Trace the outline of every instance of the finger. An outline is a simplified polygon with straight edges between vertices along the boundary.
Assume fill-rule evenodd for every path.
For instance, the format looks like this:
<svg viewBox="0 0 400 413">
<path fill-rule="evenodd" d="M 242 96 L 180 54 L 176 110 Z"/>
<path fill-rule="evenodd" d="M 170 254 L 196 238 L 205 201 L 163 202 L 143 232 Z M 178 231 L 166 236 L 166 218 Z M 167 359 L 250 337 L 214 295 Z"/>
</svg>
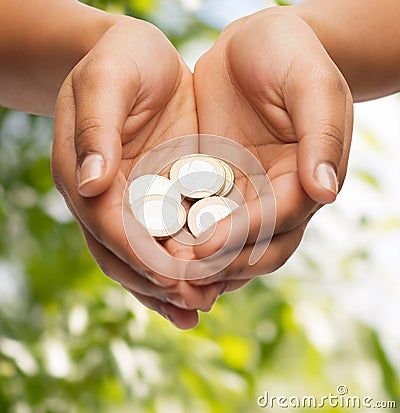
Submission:
<svg viewBox="0 0 400 413">
<path fill-rule="evenodd" d="M 167 300 L 168 302 L 179 308 L 186 309 L 197 309 L 203 312 L 209 312 L 217 300 L 225 291 L 227 286 L 225 282 L 216 282 L 205 285 L 197 286 L 187 281 L 180 281 L 178 284 L 178 294 L 167 294 Z M 183 298 L 183 304 L 180 303 Z"/>
<path fill-rule="evenodd" d="M 281 82 L 281 89 L 283 100 L 289 115 L 293 123 L 294 131 L 299 144 L 297 161 L 300 181 L 307 194 L 315 201 L 322 204 L 330 203 L 335 200 L 346 171 L 351 139 L 353 119 L 353 105 L 350 90 L 344 78 L 310 27 L 301 20 L 296 18 L 291 22 L 297 29 L 297 40 L 286 51 L 286 64 L 287 70 Z M 307 55 L 300 54 L 295 50 L 299 44 L 307 44 Z"/>
<path fill-rule="evenodd" d="M 52 163 L 54 179 L 59 190 L 64 194 L 68 194 L 71 206 L 83 224 L 99 242 L 139 272 L 140 268 L 145 267 L 143 259 L 151 264 L 152 273 L 163 275 L 163 270 L 167 269 L 173 277 L 184 278 L 183 274 L 176 271 L 166 250 L 161 248 L 148 235 L 143 233 L 143 227 L 139 226 L 127 229 L 121 219 L 123 198 L 127 178 L 120 172 L 112 180 L 107 190 L 100 196 L 84 199 L 76 190 L 76 178 L 75 169 L 77 144 L 73 132 L 75 123 L 79 123 L 77 112 L 85 113 L 77 107 L 71 85 L 65 85 L 65 93 L 60 98 L 60 110 L 56 119 Z M 96 61 L 102 61 L 110 53 L 110 35 L 113 45 L 117 45 L 112 51 L 112 61 L 109 66 L 118 61 L 120 77 L 117 82 L 122 84 L 132 100 L 132 88 L 127 78 L 133 76 L 136 59 L 141 67 L 140 73 L 148 79 L 144 83 L 158 92 L 154 95 L 147 90 L 141 97 L 144 103 L 135 105 L 135 115 L 128 119 L 130 134 L 134 135 L 135 131 L 153 112 L 149 109 L 156 106 L 157 110 L 167 102 L 176 86 L 176 79 L 179 72 L 178 62 L 173 47 L 158 47 L 157 51 L 147 47 L 134 48 L 134 57 L 131 52 L 126 54 L 127 30 L 109 30 L 96 47 L 90 54 L 94 60 L 93 65 L 97 68 Z M 136 27 L 132 31 L 129 22 L 129 41 L 133 44 L 158 44 L 166 39 L 159 31 L 149 40 L 146 36 L 151 36 L 148 24 L 144 24 L 148 34 L 139 33 Z M 160 67 L 151 75 L 143 69 L 148 66 L 148 62 L 156 58 L 167 62 L 166 67 Z M 141 242 L 142 257 L 138 257 L 132 250 L 132 244 L 125 233 L 132 229 L 131 236 Z M 174 284 L 176 280 L 162 277 L 166 285 Z M 103 62 L 100 67 L 104 67 L 108 70 L 107 64 Z M 106 85 L 110 78 L 102 81 Z M 101 106 L 101 112 L 107 108 Z M 90 78 L 96 79 L 96 74 Z M 141 110 L 146 106 L 148 110 Z M 96 82 L 92 89 L 97 87 Z M 128 64 L 124 64 L 128 58 Z M 75 94 L 79 95 L 79 89 Z"/>
<path fill-rule="evenodd" d="M 103 246 L 97 242 L 84 227 L 83 230 L 88 247 L 94 259 L 105 274 L 122 285 L 126 288 L 139 294 L 157 299 L 165 303 L 169 303 L 179 308 L 186 310 L 200 310 L 206 312 L 210 310 L 217 299 L 221 295 L 225 289 L 225 284 L 221 283 L 216 283 L 212 285 L 197 288 L 184 281 L 175 282 L 175 284 L 168 287 L 156 285 L 131 268 Z"/>
<path fill-rule="evenodd" d="M 120 173 L 111 186 L 101 197 L 91 198 L 84 198 L 77 193 L 75 183 L 75 174 L 70 162 L 74 152 L 73 140 L 68 132 L 73 118 L 73 113 L 69 112 L 64 117 L 56 119 L 55 126 L 55 136 L 52 153 L 52 168 L 53 178 L 57 188 L 63 196 L 69 208 L 80 225 L 83 231 L 87 231 L 101 244 L 108 250 L 112 251 L 117 257 L 147 278 L 151 278 L 152 271 L 148 271 L 143 264 L 134 254 L 127 239 L 125 229 L 121 218 L 122 214 L 123 195 L 126 182 L 125 177 Z M 174 285 L 177 281 L 170 279 L 166 279 L 167 285 Z"/>
<path fill-rule="evenodd" d="M 75 127 L 75 145 L 77 160 L 77 174 L 79 191 L 82 196 L 91 197 L 101 194 L 108 188 L 114 179 L 120 166 L 122 149 L 121 136 L 126 120 L 136 99 L 140 82 L 140 77 L 135 65 L 131 65 L 131 70 L 124 82 L 120 82 L 121 72 L 115 62 L 119 63 L 118 54 L 115 50 L 113 55 L 114 63 L 103 56 L 99 57 L 94 52 L 90 56 L 91 61 L 84 64 L 82 69 L 75 71 L 71 79 L 74 96 L 76 116 Z"/>
<path fill-rule="evenodd" d="M 77 160 L 77 175 L 80 194 L 87 197 L 97 196 L 108 188 L 118 171 L 121 158 L 121 135 L 127 134 L 131 136 L 141 127 L 169 100 L 176 85 L 179 62 L 174 48 L 160 31 L 148 23 L 131 19 L 120 22 L 107 31 L 95 46 L 71 73 L 70 80 L 74 98 L 76 116 L 75 123 L 75 145 Z M 164 64 L 149 70 L 148 61 L 158 61 Z"/>
<path fill-rule="evenodd" d="M 238 280 L 230 281 L 227 284 L 227 286 L 225 292 L 232 292 L 242 288 L 244 286 L 250 282 L 253 278 L 249 278 L 251 279 Z"/>
<path fill-rule="evenodd" d="M 226 285 L 223 283 L 218 283 L 218 274 L 212 278 L 216 281 L 202 287 L 192 287 L 197 284 L 190 281 L 198 277 L 187 276 L 189 282 L 181 281 L 177 284 L 180 288 L 180 294 L 185 300 L 189 300 L 193 307 L 205 312 L 209 311 L 220 295 L 225 291 Z M 197 258 L 194 252 L 193 246 L 179 242 L 173 238 L 169 238 L 164 244 L 171 255 L 178 259 L 187 260 L 196 260 Z M 169 302 L 176 304 L 179 308 L 180 297 L 177 302 L 170 296 Z M 190 266 L 191 262 L 188 263 Z"/>
<path fill-rule="evenodd" d="M 189 244 L 183 242 L 179 242 L 179 241 L 172 237 L 166 240 L 162 243 L 171 255 L 179 259 L 187 260 L 191 260 L 196 258 L 194 253 L 193 246 Z"/>
<path fill-rule="evenodd" d="M 68 113 L 65 117 L 57 119 L 55 130 L 55 138 L 53 146 L 52 166 L 54 180 L 58 188 L 67 201 L 71 209 L 82 224 L 93 236 L 98 242 L 102 244 L 119 258 L 144 276 L 150 279 L 155 283 L 161 283 L 165 286 L 175 285 L 176 280 L 162 275 L 165 268 L 169 271 L 171 276 L 179 276 L 179 273 L 174 271 L 174 266 L 170 265 L 172 258 L 152 239 L 143 226 L 137 222 L 123 221 L 123 198 L 127 179 L 120 172 L 110 187 L 102 196 L 93 198 L 85 198 L 79 195 L 76 190 L 74 170 L 68 167 L 68 162 L 74 154 L 73 141 L 68 133 L 68 127 L 74 113 Z M 131 239 L 139 245 L 138 249 L 142 252 L 141 259 L 134 253 L 130 241 Z M 126 238 L 130 234 L 130 240 Z M 145 263 L 152 264 L 146 266 Z"/>
<path fill-rule="evenodd" d="M 201 263 L 181 261 L 170 255 L 166 249 L 151 237 L 147 230 L 135 219 L 131 210 L 122 199 L 125 186 L 125 177 L 120 173 L 107 192 L 100 197 L 92 198 L 83 198 L 73 191 L 66 195 L 69 204 L 85 230 L 89 231 L 96 240 L 120 259 L 142 275 L 156 284 L 161 284 L 166 287 L 176 284 L 177 280 L 184 280 L 188 278 L 187 274 L 197 277 L 204 273 L 204 267 Z M 67 187 L 71 187 L 71 174 L 63 177 L 63 182 Z"/>
<path fill-rule="evenodd" d="M 226 281 L 231 279 L 238 280 L 242 279 L 244 280 L 258 276 L 272 273 L 283 266 L 296 250 L 300 243 L 305 230 L 306 224 L 304 224 L 299 227 L 287 233 L 275 236 L 269 245 L 268 248 L 260 259 L 253 265 L 249 265 L 253 248 L 251 245 L 246 246 L 241 252 L 238 257 L 230 266 L 225 269 L 225 276 L 222 280 Z"/>
<path fill-rule="evenodd" d="M 343 77 L 310 27 L 299 18 L 291 15 L 261 15 L 250 25 L 245 25 L 239 36 L 235 36 L 230 49 L 232 70 L 242 88 L 264 116 L 265 120 L 273 132 L 285 142 L 299 142 L 297 159 L 300 181 L 306 193 L 317 203 L 326 204 L 334 201 L 345 174 L 350 143 L 352 123 L 352 101 L 349 89 Z M 253 32 L 258 29 L 258 36 L 254 39 Z M 307 48 L 307 54 L 302 53 L 305 44 Z M 271 50 L 271 40 L 276 48 Z"/>
<path fill-rule="evenodd" d="M 126 288 L 134 291 L 139 294 L 155 298 L 161 301 L 167 302 L 167 298 L 168 294 L 178 294 L 178 290 L 177 283 L 168 287 L 162 287 L 153 283 L 134 270 L 130 267 L 97 241 L 84 226 L 80 225 L 84 234 L 89 251 L 101 269 L 106 275 Z"/>
<path fill-rule="evenodd" d="M 260 197 L 240 206 L 224 219 L 216 223 L 215 227 L 207 231 L 198 238 L 199 243 L 193 247 L 196 257 L 201 258 L 209 257 L 223 248 L 226 251 L 236 250 L 241 248 L 248 242 L 255 242 L 261 229 L 263 222 L 266 224 L 266 231 L 264 228 L 264 240 L 272 236 L 275 222 L 275 217 L 274 210 L 275 204 L 273 196 L 260 196 Z M 268 215 L 263 213 L 268 210 L 273 211 Z M 263 218 L 269 218 L 267 223 Z"/>
<path fill-rule="evenodd" d="M 169 287 L 157 286 L 152 283 L 119 259 L 112 253 L 99 243 L 96 240 L 80 223 L 90 252 L 97 263 L 104 273 L 112 279 L 121 284 L 127 289 L 140 295 L 154 298 L 164 303 L 168 303 L 185 310 L 200 310 L 207 313 L 221 294 L 225 291 L 226 283 L 217 283 L 202 287 L 194 287 L 185 281 L 180 281 Z"/>
<path fill-rule="evenodd" d="M 225 289 L 221 295 L 225 294 L 226 293 L 235 291 L 242 288 L 244 286 L 250 282 L 253 278 L 254 277 L 251 277 L 247 279 L 232 280 L 227 282 L 225 282 Z"/>
<path fill-rule="evenodd" d="M 309 69 L 306 79 L 302 82 L 296 82 L 288 81 L 285 100 L 299 141 L 298 154 L 298 168 L 300 181 L 307 194 L 317 202 L 324 204 L 333 202 L 336 198 L 340 185 L 343 181 L 347 165 L 350 147 L 353 119 L 351 95 L 345 81 L 331 62 L 326 62 L 327 67 L 315 69 Z M 288 74 L 289 79 L 300 77 L 293 74 Z"/>
<path fill-rule="evenodd" d="M 118 190 L 114 190 L 109 194 L 109 199 L 104 201 L 104 205 L 100 203 L 97 209 L 95 200 L 84 199 L 73 191 L 69 193 L 64 189 L 64 184 L 68 185 L 68 181 L 74 178 L 70 175 L 63 177 L 63 183 L 58 182 L 57 187 L 63 195 L 68 206 L 75 218 L 78 222 L 88 241 L 93 239 L 93 244 L 97 245 L 96 251 L 92 252 L 95 258 L 105 254 L 113 265 L 123 266 L 123 271 L 119 268 L 119 275 L 124 277 L 117 280 L 122 283 L 127 282 L 125 278 L 129 279 L 132 274 L 140 274 L 144 278 L 150 280 L 152 285 L 156 285 L 164 287 L 172 287 L 177 283 L 176 279 L 164 276 L 145 266 L 143 262 L 135 255 L 126 237 L 126 231 L 121 221 L 122 211 L 122 203 Z M 141 238 L 140 234 L 137 234 L 138 238 L 143 240 L 147 243 L 151 243 L 149 251 L 153 250 L 157 248 L 157 244 L 151 241 L 149 236 Z M 102 265 L 100 265 L 107 274 L 111 276 L 110 272 Z M 119 186 L 117 181 L 112 187 Z M 140 292 L 144 295 L 144 290 Z M 78 213 L 77 207 L 80 208 Z"/>
<path fill-rule="evenodd" d="M 157 299 L 138 294 L 133 291 L 128 290 L 131 294 L 139 300 L 143 305 L 152 310 L 157 312 L 163 317 L 169 321 L 178 328 L 184 330 L 192 329 L 197 326 L 199 320 L 198 316 L 197 311 L 193 310 L 183 310 L 176 307 L 170 304 L 161 302 Z"/>
<path fill-rule="evenodd" d="M 267 194 L 262 194 L 256 199 L 251 200 L 236 210 L 229 216 L 216 224 L 213 235 L 204 242 L 195 246 L 194 251 L 197 258 L 203 258 L 210 257 L 224 247 L 226 251 L 237 248 L 244 243 L 251 245 L 258 242 L 260 248 L 267 247 L 266 243 L 271 239 L 272 235 L 282 234 L 293 230 L 310 218 L 320 206 L 307 196 L 299 182 L 298 174 L 294 171 L 279 175 L 279 170 L 271 170 L 270 172 L 273 195 Z M 207 232 L 203 237 L 207 237 Z"/>
<path fill-rule="evenodd" d="M 257 276 L 271 273 L 282 267 L 295 251 L 300 243 L 306 226 L 306 222 L 297 228 L 287 233 L 274 236 L 268 247 L 264 252 L 260 259 L 256 263 L 252 264 L 251 259 L 254 247 L 254 245 L 247 245 L 238 253 L 236 258 L 224 270 L 224 275 L 219 278 L 219 282 L 227 281 L 229 286 L 229 281 L 245 280 L 249 280 Z M 202 285 L 214 282 L 212 278 L 195 281 L 196 285 Z M 219 258 L 213 258 L 215 261 Z"/>
</svg>

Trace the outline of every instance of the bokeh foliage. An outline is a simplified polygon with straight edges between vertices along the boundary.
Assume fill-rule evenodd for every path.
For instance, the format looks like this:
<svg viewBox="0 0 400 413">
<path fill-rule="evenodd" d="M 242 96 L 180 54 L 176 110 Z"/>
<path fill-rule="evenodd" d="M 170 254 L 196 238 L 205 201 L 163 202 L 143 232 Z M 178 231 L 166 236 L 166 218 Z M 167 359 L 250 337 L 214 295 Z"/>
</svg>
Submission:
<svg viewBox="0 0 400 413">
<path fill-rule="evenodd" d="M 68 214 L 51 181 L 49 158 L 52 134 L 52 120 L 0 109 L 0 351 L 0 412 L 9 413 L 136 413 L 183 412 L 215 413 L 258 412 L 257 397 L 267 390 L 286 395 L 326 395 L 344 382 L 354 394 L 364 395 L 371 385 L 358 379 L 364 370 L 375 376 L 372 397 L 389 401 L 400 397 L 399 366 L 394 365 L 382 344 L 378 333 L 364 323 L 347 318 L 345 312 L 331 303 L 320 300 L 318 286 L 325 267 L 307 248 L 298 253 L 294 262 L 280 272 L 280 277 L 257 279 L 238 292 L 222 297 L 209 315 L 202 316 L 200 326 L 189 332 L 179 332 L 158 316 L 146 310 L 124 291 L 101 273 L 89 255 L 79 228 Z M 173 9 L 176 16 L 182 16 L 182 27 L 177 28 L 167 24 L 162 28 L 178 48 L 196 38 L 215 39 L 218 31 L 184 8 L 184 2 L 175 0 L 168 3 L 154 0 L 98 1 L 90 4 L 110 11 L 128 14 L 162 24 L 159 14 Z M 322 317 L 329 321 L 337 345 L 325 351 L 312 340 L 309 329 L 299 315 L 300 306 L 306 314 L 315 315 L 315 323 Z M 357 250 L 336 258 L 338 270 L 350 276 L 354 264 L 370 259 L 368 250 Z M 370 172 L 361 170 L 359 178 L 370 185 L 379 187 L 379 182 Z M 310 232 L 309 239 L 312 246 L 321 245 L 318 233 Z M 301 301 L 303 282 L 314 291 Z M 359 231 L 369 223 L 360 218 Z M 343 412 L 348 410 L 327 408 L 322 411 Z M 301 280 L 305 272 L 309 278 Z"/>
</svg>

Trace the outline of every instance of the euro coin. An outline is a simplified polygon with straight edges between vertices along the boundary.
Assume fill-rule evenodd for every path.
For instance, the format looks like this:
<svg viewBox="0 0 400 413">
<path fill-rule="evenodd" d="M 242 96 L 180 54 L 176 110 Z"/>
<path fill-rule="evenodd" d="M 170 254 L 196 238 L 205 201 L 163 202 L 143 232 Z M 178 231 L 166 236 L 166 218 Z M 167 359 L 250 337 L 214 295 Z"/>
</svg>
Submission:
<svg viewBox="0 0 400 413">
<path fill-rule="evenodd" d="M 186 222 L 186 212 L 181 202 L 162 195 L 149 195 L 135 201 L 131 204 L 131 208 L 136 218 L 149 232 L 155 239 L 165 239 L 179 232 L 184 226 Z"/>
<path fill-rule="evenodd" d="M 216 196 L 212 196 L 198 201 L 190 209 L 188 215 L 188 225 L 189 229 L 194 236 L 197 237 L 202 233 L 211 227 L 217 222 L 231 214 L 239 206 L 236 202 L 228 198 Z"/>
<path fill-rule="evenodd" d="M 129 202 L 132 206 L 133 203 L 146 196 L 153 195 L 162 195 L 166 197 L 171 198 L 177 202 L 181 202 L 181 196 L 180 192 L 176 189 L 173 183 L 167 178 L 159 175 L 151 174 L 140 176 L 140 177 L 131 182 L 128 189 L 129 193 Z"/>
<path fill-rule="evenodd" d="M 225 173 L 225 181 L 224 185 L 219 192 L 215 194 L 222 197 L 224 197 L 229 194 L 233 187 L 234 183 L 234 173 L 231 167 L 224 161 L 220 159 L 217 160 L 220 162 L 224 169 Z"/>
<path fill-rule="evenodd" d="M 170 172 L 170 179 L 183 196 L 193 200 L 205 198 L 214 195 L 224 187 L 225 183 L 225 169 L 219 161 L 211 156 L 199 154 L 200 155 L 188 155 L 176 161 L 172 166 Z"/>
</svg>

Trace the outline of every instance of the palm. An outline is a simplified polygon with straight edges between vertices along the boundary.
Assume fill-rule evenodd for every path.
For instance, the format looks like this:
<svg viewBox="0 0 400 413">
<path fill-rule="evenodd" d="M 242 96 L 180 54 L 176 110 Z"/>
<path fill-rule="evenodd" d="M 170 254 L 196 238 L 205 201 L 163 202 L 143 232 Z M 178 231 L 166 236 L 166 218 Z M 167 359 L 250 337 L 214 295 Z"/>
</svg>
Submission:
<svg viewBox="0 0 400 413">
<path fill-rule="evenodd" d="M 281 225 L 278 219 L 278 232 L 292 230 L 306 220 L 311 213 L 316 204 L 307 196 L 299 182 L 297 170 L 297 155 L 298 145 L 292 121 L 287 112 L 278 88 L 272 83 L 268 85 L 270 89 L 269 93 L 263 96 L 256 96 L 254 92 L 255 77 L 248 76 L 248 70 L 236 70 L 235 61 L 244 61 L 233 53 L 237 52 L 227 47 L 231 37 L 246 18 L 228 27 L 211 50 L 203 56 L 196 67 L 195 78 L 196 96 L 200 133 L 214 134 L 232 139 L 251 151 L 258 159 L 268 174 L 275 192 L 279 206 L 280 199 L 284 198 L 282 205 L 286 210 L 281 212 L 287 212 L 286 206 L 292 205 L 302 211 L 297 217 L 296 222 L 291 222 L 289 226 Z M 249 199 L 253 196 L 253 192 L 248 190 L 248 180 L 243 176 L 239 176 L 235 183 Z"/>
<path fill-rule="evenodd" d="M 351 97 L 343 78 L 309 27 L 297 19 L 264 11 L 237 21 L 226 28 L 210 51 L 201 58 L 195 68 L 195 89 L 200 133 L 220 135 L 237 142 L 253 153 L 262 165 L 270 178 L 276 200 L 276 228 L 268 251 L 256 265 L 248 266 L 251 247 L 257 239 L 258 232 L 251 230 L 251 218 L 261 214 L 250 207 L 250 231 L 245 248 L 227 271 L 229 280 L 250 279 L 254 276 L 271 272 L 280 267 L 298 246 L 306 225 L 311 217 L 320 206 L 316 199 L 325 203 L 333 201 L 335 195 L 315 184 L 313 161 L 318 157 L 318 141 L 323 134 L 331 148 L 338 149 L 333 157 L 338 164 L 339 178 L 344 179 L 349 143 L 349 138 L 340 149 L 343 136 L 348 138 L 351 134 Z M 211 255 L 228 239 L 229 225 L 221 221 L 214 240 L 198 248 L 196 254 L 201 257 Z M 236 182 L 247 203 L 251 205 L 254 193 L 245 176 L 239 176 Z M 314 107 L 320 99 L 323 107 L 311 109 L 306 106 L 311 102 Z M 235 281 L 229 288 L 234 289 L 242 285 L 243 281 Z M 308 56 L 302 53 L 303 42 L 308 45 Z M 335 119 L 336 123 L 328 124 L 327 119 Z M 259 225 L 252 225 L 255 230 Z"/>
<path fill-rule="evenodd" d="M 163 79 L 163 83 L 155 85 L 150 73 L 149 80 L 145 79 L 143 98 L 136 103 L 134 108 L 127 118 L 122 134 L 122 157 L 121 170 L 127 178 L 141 156 L 151 151 L 154 147 L 174 138 L 197 133 L 197 117 L 192 82 L 192 75 L 188 68 L 175 56 L 170 63 L 171 69 L 169 78 Z"/>
<path fill-rule="evenodd" d="M 174 314 L 176 324 L 186 327 L 195 325 L 196 313 L 181 311 L 166 302 L 166 296 L 171 290 L 155 286 L 139 274 L 144 274 L 143 264 L 135 256 L 127 241 L 122 220 L 122 203 L 128 176 L 141 157 L 160 144 L 178 136 L 198 133 L 198 128 L 193 88 L 192 75 L 172 46 L 160 32 L 144 23 L 137 23 L 144 26 L 144 31 L 122 26 L 108 32 L 96 46 L 68 77 L 59 94 L 56 118 L 52 163 L 55 181 L 84 232 L 89 248 L 104 272 L 130 290 L 147 306 L 163 313 Z M 98 196 L 86 198 L 79 195 L 76 184 L 76 153 L 88 143 L 99 139 L 105 128 L 108 132 L 103 143 L 103 153 L 121 153 L 111 163 L 116 173 Z M 94 93 L 97 107 L 103 110 L 100 118 L 103 122 L 112 117 L 109 127 L 99 126 L 93 109 L 80 106 L 86 104 L 88 92 Z M 187 296 L 195 298 L 194 308 L 207 308 L 209 304 L 200 291 L 200 298 L 186 288 Z M 126 53 L 127 34 L 140 39 L 129 39 L 133 45 L 142 44 L 142 50 L 133 47 L 133 53 Z M 182 287 L 171 282 L 172 292 Z M 104 65 L 98 63 L 105 57 L 106 61 Z M 155 63 L 149 67 L 151 59 Z M 211 293 L 215 298 L 217 291 Z"/>
<path fill-rule="evenodd" d="M 131 271 L 132 267 L 143 274 L 143 266 L 128 245 L 121 220 L 121 208 L 128 177 L 142 156 L 151 152 L 156 146 L 176 137 L 201 133 L 227 137 L 245 147 L 255 155 L 269 175 L 277 202 L 277 226 L 269 250 L 256 265 L 248 266 L 249 251 L 256 240 L 254 234 L 259 226 L 257 220 L 251 222 L 247 244 L 239 256 L 227 269 L 228 290 L 237 288 L 253 276 L 273 271 L 291 255 L 299 243 L 306 224 L 319 205 L 306 194 L 324 203 L 333 201 L 325 191 L 315 187 L 309 178 L 311 162 L 298 162 L 306 153 L 314 151 L 315 139 L 300 141 L 299 123 L 320 120 L 304 109 L 304 101 L 318 102 L 323 88 L 325 99 L 330 99 L 331 89 L 307 74 L 311 62 L 300 55 L 299 46 L 304 40 L 312 49 L 311 63 L 322 61 L 328 78 L 338 87 L 337 100 L 332 109 L 340 123 L 334 133 L 325 132 L 327 138 L 337 138 L 336 133 L 342 134 L 340 121 L 349 111 L 349 94 L 336 68 L 307 26 L 290 17 L 271 15 L 276 22 L 271 32 L 261 13 L 240 20 L 225 29 L 216 44 L 197 64 L 193 83 L 192 75 L 171 45 L 159 32 L 145 23 L 124 23 L 109 31 L 74 71 L 79 80 L 74 85 L 73 72 L 60 93 L 58 116 L 56 120 L 53 164 L 60 188 L 84 230 L 89 246 L 105 272 L 115 277 L 151 308 L 159 310 L 165 303 L 165 289 L 156 290 Z M 97 141 L 96 117 L 84 125 L 85 111 L 76 104 L 87 100 L 81 84 L 98 87 L 96 105 L 102 108 L 99 119 L 111 118 L 106 129 L 113 137 L 103 135 L 101 153 L 108 154 L 110 168 L 103 178 L 95 181 L 84 199 L 76 190 L 76 154 L 82 154 L 87 142 Z M 211 255 L 215 250 L 212 240 L 192 249 L 171 240 L 164 245 L 171 256 L 189 259 Z M 186 289 L 180 294 L 193 303 L 193 308 L 200 308 L 203 289 L 194 289 L 187 283 L 175 283 Z M 296 104 L 297 116 L 293 117 L 293 102 L 298 84 L 304 76 L 306 85 L 316 86 L 317 94 L 299 95 Z M 249 205 L 255 195 L 245 176 L 238 175 L 235 182 Z M 343 179 L 347 161 L 339 149 L 333 158 L 338 166 L 339 177 Z M 93 86 L 93 69 L 104 56 L 109 56 L 97 81 Z M 222 290 L 214 284 L 215 279 L 200 280 L 197 284 L 210 284 L 210 293 L 213 298 Z M 217 226 L 217 236 L 227 234 L 222 220 Z M 332 114 L 325 101 L 326 113 L 316 110 L 320 118 Z M 73 132 L 75 123 L 79 126 L 77 143 Z M 183 325 L 193 324 L 193 314 L 188 314 L 189 321 Z M 156 172 L 162 164 L 142 173 Z M 343 151 L 347 156 L 349 144 L 348 139 Z M 142 46 L 127 51 L 130 44 Z M 112 89 L 103 80 L 111 78 Z M 348 138 L 350 121 L 344 127 Z M 178 147 L 171 155 L 183 154 Z M 94 116 L 90 106 L 85 115 Z M 340 138 L 333 140 L 340 148 Z M 320 133 L 319 123 L 313 132 Z M 297 42 L 296 35 L 306 37 Z M 250 209 L 250 222 L 255 215 Z M 177 316 L 176 308 L 169 307 Z M 267 48 L 271 42 L 273 50 Z M 251 19 L 251 25 L 244 24 Z"/>
<path fill-rule="evenodd" d="M 53 151 L 53 167 L 56 177 L 67 189 L 62 191 L 70 196 L 68 200 L 72 210 L 79 212 L 79 219 L 88 230 L 97 238 L 104 238 L 105 245 L 112 251 L 118 251 L 118 255 L 126 261 L 131 254 L 126 245 L 122 248 L 123 231 L 122 222 L 112 236 L 98 235 L 99 222 L 103 222 L 105 235 L 111 231 L 110 225 L 120 222 L 122 202 L 128 177 L 140 158 L 158 145 L 178 136 L 197 133 L 197 120 L 193 88 L 192 75 L 173 47 L 161 33 L 152 26 L 140 22 L 138 27 L 134 27 L 132 40 L 126 38 L 126 33 L 131 33 L 131 27 L 120 26 L 106 34 L 91 52 L 80 62 L 67 79 L 59 95 L 55 129 L 55 139 Z M 79 148 L 86 145 L 88 141 L 100 139 L 105 126 L 97 125 L 98 119 L 91 112 L 89 117 L 85 117 L 85 109 L 79 106 L 82 100 L 93 87 L 93 65 L 99 72 L 100 88 L 94 90 L 96 101 L 100 101 L 103 112 L 110 111 L 110 116 L 119 119 L 111 121 L 120 123 L 118 130 L 113 123 L 110 129 L 114 136 L 105 136 L 107 146 L 102 150 L 116 154 L 120 152 L 119 159 L 115 156 L 111 163 L 113 167 L 117 166 L 116 177 L 106 191 L 95 197 L 83 198 L 77 194 L 75 152 L 85 152 Z M 142 44 L 142 49 L 136 49 L 133 54 L 126 52 L 125 45 L 119 40 L 123 35 L 125 42 L 129 40 L 134 44 Z M 99 57 L 106 56 L 106 64 L 98 65 Z M 111 87 L 103 86 L 105 79 L 110 79 Z M 77 129 L 77 138 L 73 138 L 74 129 Z M 149 67 L 148 61 L 158 62 Z M 86 85 L 87 90 L 83 90 L 82 85 Z M 149 47 L 146 41 L 154 46 Z M 107 62 L 112 60 L 112 66 Z"/>
</svg>

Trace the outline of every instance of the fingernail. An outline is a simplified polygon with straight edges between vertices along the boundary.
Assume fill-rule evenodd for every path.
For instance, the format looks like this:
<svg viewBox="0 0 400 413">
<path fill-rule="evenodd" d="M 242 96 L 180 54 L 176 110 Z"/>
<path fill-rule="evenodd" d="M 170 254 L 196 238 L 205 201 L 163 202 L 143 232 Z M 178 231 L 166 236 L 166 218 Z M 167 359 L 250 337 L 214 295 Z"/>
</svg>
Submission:
<svg viewBox="0 0 400 413">
<path fill-rule="evenodd" d="M 174 293 L 171 293 L 166 295 L 166 300 L 171 304 L 183 309 L 188 309 L 188 306 L 184 298 L 179 295 Z"/>
<path fill-rule="evenodd" d="M 79 173 L 79 189 L 88 183 L 96 180 L 103 176 L 104 172 L 104 160 L 102 156 L 98 154 L 89 154 L 84 160 L 80 168 Z"/>
<path fill-rule="evenodd" d="M 326 163 L 322 163 L 317 166 L 315 173 L 315 177 L 318 182 L 322 187 L 331 192 L 337 195 L 338 191 L 338 183 L 337 176 L 335 170 L 332 165 Z"/>
</svg>

